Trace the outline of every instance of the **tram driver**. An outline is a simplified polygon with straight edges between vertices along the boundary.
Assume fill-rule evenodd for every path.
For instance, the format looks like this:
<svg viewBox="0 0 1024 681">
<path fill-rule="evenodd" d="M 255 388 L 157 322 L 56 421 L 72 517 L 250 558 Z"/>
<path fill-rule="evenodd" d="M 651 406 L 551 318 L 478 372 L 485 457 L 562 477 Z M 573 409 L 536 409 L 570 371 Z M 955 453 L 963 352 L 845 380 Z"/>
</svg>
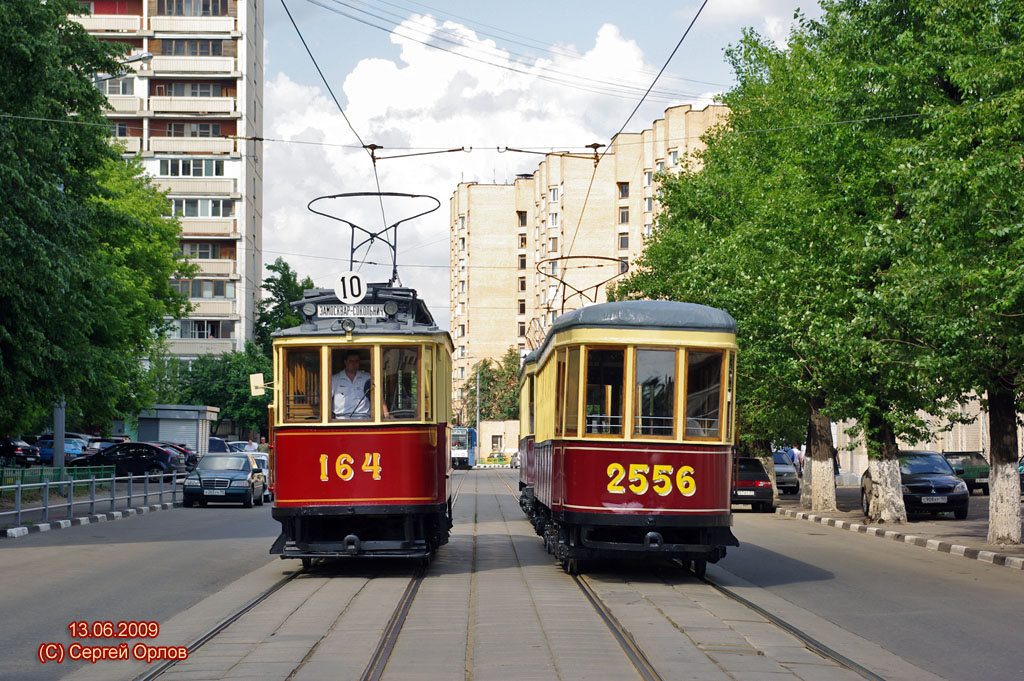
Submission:
<svg viewBox="0 0 1024 681">
<path fill-rule="evenodd" d="M 370 412 L 372 381 L 370 374 L 360 369 L 361 356 L 358 350 L 349 350 L 344 355 L 343 366 L 342 370 L 334 374 L 331 381 L 332 411 L 334 418 L 347 419 L 370 419 Z"/>
</svg>

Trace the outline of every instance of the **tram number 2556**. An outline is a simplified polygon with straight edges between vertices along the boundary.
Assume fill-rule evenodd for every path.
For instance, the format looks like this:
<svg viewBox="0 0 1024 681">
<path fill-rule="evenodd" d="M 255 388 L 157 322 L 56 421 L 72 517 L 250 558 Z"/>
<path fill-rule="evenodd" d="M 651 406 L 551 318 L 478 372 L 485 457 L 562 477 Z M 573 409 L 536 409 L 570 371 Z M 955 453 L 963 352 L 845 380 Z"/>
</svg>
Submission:
<svg viewBox="0 0 1024 681">
<path fill-rule="evenodd" d="M 696 482 L 693 476 L 696 470 L 690 466 L 680 466 L 677 471 L 670 465 L 628 464 L 628 485 L 623 484 L 627 479 L 627 467 L 620 463 L 610 463 L 607 468 L 608 482 L 607 491 L 614 494 L 625 494 L 628 490 L 638 495 L 646 494 L 650 490 L 661 496 L 672 494 L 673 488 L 686 497 L 694 495 L 696 491 Z"/>
<path fill-rule="evenodd" d="M 338 479 L 346 482 L 352 480 L 356 474 L 354 458 L 345 452 L 333 459 L 333 471 Z M 360 468 L 362 472 L 371 474 L 373 480 L 381 480 L 382 468 L 380 462 L 380 453 L 374 452 L 367 452 Z M 319 456 L 320 468 L 320 481 L 326 482 L 330 480 L 331 464 L 331 455 L 323 454 Z"/>
</svg>

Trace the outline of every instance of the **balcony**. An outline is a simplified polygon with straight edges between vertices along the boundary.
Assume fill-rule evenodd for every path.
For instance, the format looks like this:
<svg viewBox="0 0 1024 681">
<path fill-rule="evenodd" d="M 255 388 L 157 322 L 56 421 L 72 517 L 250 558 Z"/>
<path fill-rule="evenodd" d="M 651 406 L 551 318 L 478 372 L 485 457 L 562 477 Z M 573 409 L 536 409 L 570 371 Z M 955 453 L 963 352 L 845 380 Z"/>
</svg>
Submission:
<svg viewBox="0 0 1024 681">
<path fill-rule="evenodd" d="M 204 300 L 190 299 L 192 310 L 189 317 L 199 317 L 203 316 L 218 317 L 228 317 L 234 314 L 234 300 Z"/>
<path fill-rule="evenodd" d="M 235 259 L 196 259 L 189 262 L 198 266 L 200 275 L 204 275 L 227 276 L 235 273 Z"/>
<path fill-rule="evenodd" d="M 173 97 L 162 96 L 158 97 L 150 97 L 149 102 L 150 110 L 155 113 L 233 113 L 235 109 L 235 99 L 231 97 Z"/>
<path fill-rule="evenodd" d="M 217 355 L 235 350 L 235 341 L 231 339 L 167 339 L 166 344 L 168 349 L 171 354 L 180 356 L 213 354 Z"/>
<path fill-rule="evenodd" d="M 238 238 L 240 236 L 236 230 L 235 219 L 202 219 L 182 218 L 180 221 L 181 231 L 181 235 L 215 236 L 230 237 Z"/>
<path fill-rule="evenodd" d="M 193 17 L 171 16 L 151 16 L 150 21 L 150 28 L 155 32 L 192 33 L 221 33 L 234 31 L 236 19 L 230 16 L 220 17 Z"/>
<path fill-rule="evenodd" d="M 113 111 L 119 113 L 137 113 L 144 110 L 142 99 L 138 97 L 123 95 L 108 96 L 108 101 Z"/>
<path fill-rule="evenodd" d="M 236 179 L 232 178 L 155 178 L 154 181 L 160 189 L 168 192 L 172 195 L 186 194 L 184 195 L 231 194 L 236 193 Z M 180 139 L 178 138 L 161 138 L 165 139 Z M 152 137 L 151 142 L 157 139 Z"/>
<path fill-rule="evenodd" d="M 103 32 L 134 33 L 142 30 L 142 17 L 138 15 L 93 15 L 89 16 L 77 16 L 69 17 L 83 25 L 88 32 Z"/>
<path fill-rule="evenodd" d="M 235 151 L 235 140 L 221 137 L 151 137 L 149 146 L 151 152 L 186 153 L 230 153 Z"/>
<path fill-rule="evenodd" d="M 122 144 L 125 148 L 123 153 L 132 154 L 139 154 L 142 146 L 142 137 L 116 137 L 111 138 L 111 142 L 117 142 Z"/>
<path fill-rule="evenodd" d="M 152 72 L 158 75 L 181 74 L 232 74 L 235 70 L 235 57 L 203 57 L 173 56 L 155 56 L 152 61 L 151 68 Z"/>
</svg>

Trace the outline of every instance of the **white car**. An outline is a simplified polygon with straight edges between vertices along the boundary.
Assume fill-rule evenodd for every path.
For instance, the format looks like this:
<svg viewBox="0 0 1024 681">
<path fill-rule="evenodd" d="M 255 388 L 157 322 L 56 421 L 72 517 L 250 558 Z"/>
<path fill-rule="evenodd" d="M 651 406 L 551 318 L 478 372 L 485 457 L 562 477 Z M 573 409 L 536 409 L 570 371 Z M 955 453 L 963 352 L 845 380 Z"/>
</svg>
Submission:
<svg viewBox="0 0 1024 681">
<path fill-rule="evenodd" d="M 270 483 L 271 479 L 269 458 L 269 454 L 265 452 L 257 452 L 250 452 L 252 456 L 263 472 L 268 483 L 264 489 L 263 496 L 264 502 L 268 502 L 273 501 L 273 491 Z"/>
</svg>

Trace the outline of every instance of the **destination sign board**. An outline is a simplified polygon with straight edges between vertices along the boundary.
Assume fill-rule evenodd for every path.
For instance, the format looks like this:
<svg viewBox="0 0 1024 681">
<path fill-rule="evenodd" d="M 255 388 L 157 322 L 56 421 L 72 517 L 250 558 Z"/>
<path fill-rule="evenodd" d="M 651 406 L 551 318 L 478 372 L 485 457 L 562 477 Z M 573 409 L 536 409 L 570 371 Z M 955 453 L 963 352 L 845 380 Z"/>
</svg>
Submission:
<svg viewBox="0 0 1024 681">
<path fill-rule="evenodd" d="M 320 304 L 317 308 L 317 317 L 324 318 L 363 317 L 377 317 L 382 318 L 386 317 L 383 304 L 357 304 L 353 305 L 339 304 Z"/>
</svg>

